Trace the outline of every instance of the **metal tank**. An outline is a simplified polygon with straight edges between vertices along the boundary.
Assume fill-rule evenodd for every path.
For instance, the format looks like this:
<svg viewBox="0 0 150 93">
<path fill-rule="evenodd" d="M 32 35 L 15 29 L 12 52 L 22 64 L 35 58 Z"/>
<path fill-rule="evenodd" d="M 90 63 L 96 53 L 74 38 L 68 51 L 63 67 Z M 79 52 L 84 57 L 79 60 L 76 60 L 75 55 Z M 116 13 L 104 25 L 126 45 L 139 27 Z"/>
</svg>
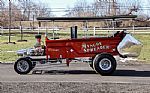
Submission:
<svg viewBox="0 0 150 93">
<path fill-rule="evenodd" d="M 143 44 L 132 36 L 131 34 L 126 34 L 126 35 L 123 39 L 119 44 L 117 48 L 119 53 L 120 53 L 120 55 L 128 57 L 138 57 L 140 54 Z"/>
</svg>

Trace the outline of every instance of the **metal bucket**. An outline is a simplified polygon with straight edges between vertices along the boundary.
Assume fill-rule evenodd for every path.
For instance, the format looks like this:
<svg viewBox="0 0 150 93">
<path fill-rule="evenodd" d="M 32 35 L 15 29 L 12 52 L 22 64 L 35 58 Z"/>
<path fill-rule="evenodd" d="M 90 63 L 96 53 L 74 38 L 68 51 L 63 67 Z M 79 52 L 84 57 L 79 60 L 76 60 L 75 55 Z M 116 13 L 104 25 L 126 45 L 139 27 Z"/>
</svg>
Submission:
<svg viewBox="0 0 150 93">
<path fill-rule="evenodd" d="M 119 53 L 121 54 L 119 55 L 130 57 L 138 57 L 140 54 L 143 44 L 139 41 L 129 34 L 126 34 L 126 35 L 123 39 L 119 44 L 117 48 Z"/>
</svg>

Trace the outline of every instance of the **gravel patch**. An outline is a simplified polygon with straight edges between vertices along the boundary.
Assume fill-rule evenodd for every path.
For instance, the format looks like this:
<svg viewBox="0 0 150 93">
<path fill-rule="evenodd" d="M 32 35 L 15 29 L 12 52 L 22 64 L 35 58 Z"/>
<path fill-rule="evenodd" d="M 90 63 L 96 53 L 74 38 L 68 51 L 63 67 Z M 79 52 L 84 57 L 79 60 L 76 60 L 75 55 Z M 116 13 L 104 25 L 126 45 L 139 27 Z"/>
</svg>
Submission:
<svg viewBox="0 0 150 93">
<path fill-rule="evenodd" d="M 96 83 L 88 82 L 90 83 L 82 82 L 15 82 L 2 82 L 4 83 L 0 83 L 0 93 L 121 93 L 119 92 L 124 93 L 148 93 L 150 90 L 150 84 L 145 84 L 127 83 Z"/>
<path fill-rule="evenodd" d="M 2 93 L 3 89 L 2 88 L 2 83 L 0 83 L 0 93 Z"/>
</svg>

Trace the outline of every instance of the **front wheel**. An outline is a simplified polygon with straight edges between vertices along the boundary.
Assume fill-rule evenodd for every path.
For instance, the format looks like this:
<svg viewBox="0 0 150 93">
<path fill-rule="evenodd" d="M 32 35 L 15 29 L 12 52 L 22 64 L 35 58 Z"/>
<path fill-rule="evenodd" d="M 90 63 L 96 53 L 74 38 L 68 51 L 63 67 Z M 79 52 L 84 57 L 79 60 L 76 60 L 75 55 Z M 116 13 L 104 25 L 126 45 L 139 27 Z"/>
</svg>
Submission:
<svg viewBox="0 0 150 93">
<path fill-rule="evenodd" d="M 111 55 L 109 54 L 99 54 L 94 58 L 93 62 L 93 66 L 96 72 L 97 72 L 102 75 L 111 75 L 116 69 L 116 64 L 117 66 L 115 58 Z"/>
<path fill-rule="evenodd" d="M 17 60 L 14 65 L 14 70 L 19 74 L 27 74 L 31 71 L 33 67 L 32 68 L 32 64 L 30 60 L 26 58 L 21 58 Z"/>
</svg>

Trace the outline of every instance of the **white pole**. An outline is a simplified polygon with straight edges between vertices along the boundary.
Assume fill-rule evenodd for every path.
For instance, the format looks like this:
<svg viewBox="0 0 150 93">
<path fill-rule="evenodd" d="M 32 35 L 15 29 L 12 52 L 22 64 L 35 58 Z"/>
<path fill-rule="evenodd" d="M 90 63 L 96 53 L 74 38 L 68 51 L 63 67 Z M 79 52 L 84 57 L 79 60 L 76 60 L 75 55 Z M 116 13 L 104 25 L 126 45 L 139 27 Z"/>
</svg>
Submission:
<svg viewBox="0 0 150 93">
<path fill-rule="evenodd" d="M 38 35 L 40 32 L 40 27 L 38 25 Z"/>
<path fill-rule="evenodd" d="M 2 34 L 4 34 L 4 32 L 3 25 L 1 29 L 2 29 Z"/>
<path fill-rule="evenodd" d="M 57 26 L 55 27 L 56 35 L 58 35 L 58 27 Z"/>
<path fill-rule="evenodd" d="M 88 37 L 88 21 L 86 19 L 86 37 Z"/>
<path fill-rule="evenodd" d="M 115 29 L 115 21 L 113 19 L 113 33 Z"/>
<path fill-rule="evenodd" d="M 96 31 L 96 27 L 94 27 L 94 31 L 93 29 L 94 33 L 93 34 L 95 37 Z"/>
<path fill-rule="evenodd" d="M 135 28 L 133 24 L 133 32 L 135 35 Z"/>
<path fill-rule="evenodd" d="M 55 25 L 53 20 L 53 39 L 55 39 L 55 30 L 54 32 L 55 28 L 54 30 Z"/>
<path fill-rule="evenodd" d="M 135 34 L 135 26 L 133 24 L 133 34 Z"/>
</svg>

